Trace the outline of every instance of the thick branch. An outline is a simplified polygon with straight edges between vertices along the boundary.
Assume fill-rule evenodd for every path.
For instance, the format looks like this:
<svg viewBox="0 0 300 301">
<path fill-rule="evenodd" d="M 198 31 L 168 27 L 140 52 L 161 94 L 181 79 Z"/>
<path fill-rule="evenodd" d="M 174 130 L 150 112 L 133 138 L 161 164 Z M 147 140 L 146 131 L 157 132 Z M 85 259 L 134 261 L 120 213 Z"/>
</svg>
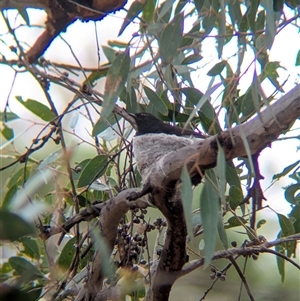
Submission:
<svg viewBox="0 0 300 301">
<path fill-rule="evenodd" d="M 153 187 L 168 187 L 169 184 L 180 178 L 181 170 L 185 163 L 188 167 L 192 175 L 197 173 L 198 168 L 203 169 L 210 168 L 216 164 L 218 147 L 217 140 L 219 140 L 225 154 L 227 160 L 243 156 L 247 156 L 244 140 L 249 147 L 251 154 L 255 154 L 267 146 L 279 136 L 283 132 L 288 129 L 295 120 L 300 117 L 300 85 L 297 86 L 264 111 L 248 122 L 239 126 L 234 127 L 229 131 L 224 131 L 201 142 L 196 142 L 192 145 L 188 145 L 168 154 L 161 158 L 157 164 L 154 164 L 148 172 L 149 177 L 143 180 Z M 165 171 L 162 174 L 161 170 Z"/>
</svg>

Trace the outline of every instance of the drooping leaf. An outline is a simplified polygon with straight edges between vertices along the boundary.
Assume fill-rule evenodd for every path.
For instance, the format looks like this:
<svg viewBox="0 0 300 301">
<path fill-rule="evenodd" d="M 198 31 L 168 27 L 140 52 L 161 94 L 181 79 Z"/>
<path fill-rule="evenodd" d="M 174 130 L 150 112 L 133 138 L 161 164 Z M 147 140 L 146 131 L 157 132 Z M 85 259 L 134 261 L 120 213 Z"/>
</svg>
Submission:
<svg viewBox="0 0 300 301">
<path fill-rule="evenodd" d="M 276 256 L 277 266 L 279 273 L 281 276 L 281 282 L 284 283 L 285 277 L 285 259 L 279 256 Z M 275 250 L 285 256 L 285 250 L 283 246 L 281 245 L 276 245 L 275 248 Z M 280 234 L 279 237 L 277 238 L 280 238 Z"/>
<path fill-rule="evenodd" d="M 19 119 L 19 116 L 16 114 L 12 112 L 8 112 L 4 113 L 5 112 L 0 112 L 0 121 L 3 122 L 7 122 L 17 119 Z"/>
<path fill-rule="evenodd" d="M 216 173 L 219 179 L 219 190 L 221 199 L 223 206 L 226 206 L 225 198 L 226 182 L 226 163 L 224 151 L 219 142 L 218 140 L 218 145 L 217 164 L 215 168 L 216 172 Z"/>
<path fill-rule="evenodd" d="M 48 107 L 41 103 L 37 101 L 32 99 L 27 99 L 25 102 L 21 96 L 16 96 L 16 99 L 26 108 L 34 114 L 43 120 L 48 122 L 52 120 L 56 117 L 55 115 Z"/>
<path fill-rule="evenodd" d="M 241 189 L 241 185 L 240 180 L 238 175 L 237 170 L 231 163 L 227 162 L 226 165 L 226 179 L 227 183 L 231 186 L 233 185 Z"/>
<path fill-rule="evenodd" d="M 162 32 L 159 39 L 159 43 L 160 55 L 164 62 L 169 64 L 172 60 L 177 51 L 177 50 L 180 45 L 182 40 L 183 28 L 183 14 L 181 13 L 176 15 L 170 23 L 168 23 Z"/>
<path fill-rule="evenodd" d="M 295 66 L 299 66 L 300 64 L 300 51 L 299 49 L 296 57 Z"/>
<path fill-rule="evenodd" d="M 229 203 L 232 210 L 235 210 L 242 201 L 243 199 L 243 193 L 240 187 L 234 186 L 236 185 L 231 185 L 230 189 L 229 190 L 229 198 L 230 196 Z"/>
<path fill-rule="evenodd" d="M 227 249 L 228 249 L 228 240 L 226 232 L 224 226 L 223 219 L 221 214 L 220 212 L 218 219 L 218 234 L 224 248 Z"/>
<path fill-rule="evenodd" d="M 148 0 L 145 5 L 143 9 L 142 16 L 143 20 L 148 24 L 152 21 L 154 14 L 157 1 L 158 0 Z"/>
<path fill-rule="evenodd" d="M 38 268 L 26 259 L 22 257 L 21 257 L 14 256 L 9 258 L 9 262 L 10 264 L 16 272 L 27 280 L 35 280 L 41 278 L 43 278 L 43 274 L 38 270 Z"/>
<path fill-rule="evenodd" d="M 163 100 L 157 95 L 155 91 L 152 90 L 146 86 L 143 86 L 143 88 L 148 98 L 153 105 L 156 109 L 158 111 L 164 115 L 167 115 L 168 113 L 168 109 L 165 104 Z"/>
<path fill-rule="evenodd" d="M 281 233 L 282 237 L 284 237 L 295 234 L 295 230 L 293 224 L 291 220 L 285 216 L 281 214 L 277 213 L 278 221 L 279 219 L 279 224 L 281 229 Z M 293 255 L 291 254 L 295 254 L 296 247 L 296 243 L 295 241 L 291 241 L 284 244 L 284 246 L 287 252 L 287 256 L 290 257 Z"/>
<path fill-rule="evenodd" d="M 122 34 L 126 28 L 141 12 L 143 8 L 147 1 L 145 0 L 141 0 L 137 1 L 133 1 L 129 9 L 128 10 L 126 17 L 125 17 L 122 25 L 118 34 L 119 37 Z"/>
<path fill-rule="evenodd" d="M 39 251 L 38 245 L 36 240 L 31 238 L 31 237 L 26 236 L 19 239 L 19 241 L 23 244 L 24 248 L 23 253 L 30 257 L 35 259 L 39 259 L 40 256 Z"/>
<path fill-rule="evenodd" d="M 10 128 L 5 124 L 3 124 L 3 129 L 1 129 L 1 133 L 5 139 L 9 141 L 10 140 L 14 138 L 14 130 Z"/>
<path fill-rule="evenodd" d="M 248 3 L 250 4 L 247 14 L 247 17 L 251 30 L 253 34 L 256 34 L 256 16 L 260 0 L 254 0 Z"/>
<path fill-rule="evenodd" d="M 61 269 L 66 270 L 70 267 L 72 260 L 76 250 L 75 244 L 76 240 L 76 237 L 74 237 L 68 240 L 61 252 L 57 262 L 58 265 Z"/>
<path fill-rule="evenodd" d="M 265 37 L 266 35 L 266 40 L 267 48 L 270 49 L 271 49 L 272 46 L 276 35 L 276 17 L 275 13 L 273 9 L 273 6 L 271 1 L 264 0 L 263 3 L 264 6 L 266 10 L 266 32 Z"/>
<path fill-rule="evenodd" d="M 119 54 L 113 62 L 111 66 L 108 71 L 106 80 L 105 85 L 104 99 L 103 104 L 103 108 L 101 117 L 106 118 L 109 116 L 113 109 L 118 97 L 122 90 L 127 80 L 128 75 L 130 66 L 130 59 L 128 51 Z"/>
<path fill-rule="evenodd" d="M 219 0 L 220 4 L 220 8 L 218 20 L 218 31 L 219 37 L 217 40 L 217 45 L 218 57 L 220 58 L 222 57 L 223 49 L 225 43 L 226 25 L 226 16 L 225 5 L 224 0 Z"/>
<path fill-rule="evenodd" d="M 92 182 L 105 173 L 105 167 L 107 163 L 108 157 L 109 156 L 103 155 L 97 155 L 97 156 L 93 158 L 89 161 L 84 168 L 81 173 L 77 184 L 77 188 L 83 187 L 91 184 Z"/>
<path fill-rule="evenodd" d="M 227 62 L 223 60 L 223 61 L 220 62 L 214 65 L 207 73 L 208 76 L 215 76 L 220 74 L 223 70 L 227 64 Z"/>
<path fill-rule="evenodd" d="M 189 173 L 186 166 L 184 166 L 181 173 L 181 191 L 182 201 L 185 219 L 187 228 L 188 235 L 192 240 L 193 236 L 193 232 L 192 217 L 191 211 L 192 213 L 192 204 L 193 196 L 192 185 Z"/>
<path fill-rule="evenodd" d="M 201 216 L 203 224 L 204 233 L 205 251 L 205 267 L 210 263 L 212 257 L 215 250 L 216 240 L 218 234 L 217 230 L 218 228 L 219 212 L 220 208 L 219 197 L 218 193 L 216 189 L 217 181 L 213 171 L 211 170 L 207 170 L 205 176 L 206 178 L 203 189 L 201 192 L 200 198 Z"/>
<path fill-rule="evenodd" d="M 26 235 L 32 235 L 36 232 L 33 226 L 25 221 L 21 217 L 14 213 L 4 210 L 0 209 L 0 239 L 3 240 L 7 240 L 14 241 Z"/>
</svg>

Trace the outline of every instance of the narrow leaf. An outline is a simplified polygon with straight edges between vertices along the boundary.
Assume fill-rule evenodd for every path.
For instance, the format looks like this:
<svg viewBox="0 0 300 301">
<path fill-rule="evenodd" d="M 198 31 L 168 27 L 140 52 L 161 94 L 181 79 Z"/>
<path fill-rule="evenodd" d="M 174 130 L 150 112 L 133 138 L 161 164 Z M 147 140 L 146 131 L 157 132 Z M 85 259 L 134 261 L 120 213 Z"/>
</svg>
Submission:
<svg viewBox="0 0 300 301">
<path fill-rule="evenodd" d="M 152 21 L 154 14 L 157 0 L 148 0 L 146 3 L 146 4 L 143 9 L 142 17 L 147 24 L 148 24 Z"/>
<path fill-rule="evenodd" d="M 214 65 L 207 73 L 208 76 L 215 76 L 220 74 L 223 70 L 227 64 L 227 62 L 223 60 L 223 61 L 220 62 Z"/>
<path fill-rule="evenodd" d="M 165 104 L 163 100 L 157 95 L 157 93 L 146 86 L 143 86 L 143 88 L 148 98 L 153 105 L 157 111 L 161 112 L 163 115 L 167 115 L 168 113 L 168 109 Z"/>
<path fill-rule="evenodd" d="M 21 257 L 14 256 L 9 258 L 9 263 L 18 274 L 24 277 L 28 280 L 34 280 L 39 278 L 43 278 L 43 274 L 37 269 L 37 267 L 24 258 L 22 257 Z"/>
<path fill-rule="evenodd" d="M 83 187 L 91 184 L 92 182 L 105 173 L 105 167 L 107 163 L 108 156 L 102 155 L 97 155 L 96 157 L 92 158 L 82 171 L 81 173 L 78 181 L 77 188 Z"/>
<path fill-rule="evenodd" d="M 56 117 L 55 115 L 48 107 L 41 103 L 37 101 L 32 99 L 27 99 L 25 102 L 21 96 L 16 96 L 16 99 L 26 108 L 34 114 L 39 117 L 43 120 L 48 122 L 52 120 Z"/>
<path fill-rule="evenodd" d="M 295 66 L 299 66 L 300 64 L 300 51 L 299 49 L 296 57 Z"/>
<path fill-rule="evenodd" d="M 219 214 L 218 219 L 218 234 L 224 248 L 227 249 L 228 249 L 228 240 L 226 232 L 224 226 L 223 219 L 221 214 Z"/>
<path fill-rule="evenodd" d="M 186 165 L 185 165 L 182 170 L 181 175 L 181 191 L 182 201 L 185 219 L 188 235 L 191 240 L 193 237 L 193 233 L 192 216 L 191 211 L 192 213 L 192 204 L 193 196 L 192 185 L 189 173 L 187 169 Z"/>
<path fill-rule="evenodd" d="M 109 116 L 113 109 L 118 97 L 122 90 L 125 83 L 126 83 L 129 71 L 130 65 L 130 58 L 127 50 L 125 53 L 119 54 L 113 62 L 111 66 L 108 71 L 106 80 L 105 85 L 104 99 L 103 104 L 103 108 L 101 117 L 105 118 Z"/>
<path fill-rule="evenodd" d="M 300 160 L 297 161 L 288 166 L 284 168 L 282 172 L 274 175 L 273 176 L 272 180 L 280 179 L 282 177 L 286 175 L 292 170 L 300 164 Z"/>
<path fill-rule="evenodd" d="M 203 189 L 200 196 L 201 216 L 203 224 L 204 233 L 205 251 L 205 266 L 207 267 L 210 262 L 212 257 L 215 250 L 216 241 L 217 233 L 219 211 L 220 207 L 219 202 L 219 195 L 211 181 L 215 184 L 217 183 L 215 176 L 212 170 L 207 170 L 205 177 L 206 178 Z M 210 180 L 206 179 L 209 178 Z"/>
<path fill-rule="evenodd" d="M 218 140 L 218 145 L 217 164 L 215 169 L 219 180 L 219 187 L 220 195 L 223 206 L 226 206 L 225 196 L 226 184 L 226 162 L 225 155 L 223 149 Z"/>
<path fill-rule="evenodd" d="M 182 40 L 183 28 L 183 14 L 181 13 L 175 16 L 171 22 L 167 24 L 160 36 L 159 41 L 159 45 L 160 55 L 164 62 L 169 64 L 172 60 L 177 51 L 177 50 L 180 45 Z"/>
<path fill-rule="evenodd" d="M 31 235 L 35 233 L 35 229 L 28 223 L 19 216 L 17 214 L 4 210 L 0 210 L 0 239 L 3 240 L 7 240 L 14 241 L 26 235 Z"/>
<path fill-rule="evenodd" d="M 75 247 L 76 237 L 74 237 L 70 239 L 69 240 L 65 245 L 63 249 L 60 254 L 59 258 L 57 262 L 58 265 L 61 269 L 66 270 L 69 268 L 72 262 L 76 249 Z"/>
<path fill-rule="evenodd" d="M 140 1 L 135 1 L 133 2 L 128 10 L 126 17 L 125 17 L 122 25 L 118 34 L 119 37 L 122 34 L 126 28 L 139 14 L 142 10 L 147 1 L 145 0 L 138 0 Z"/>
</svg>

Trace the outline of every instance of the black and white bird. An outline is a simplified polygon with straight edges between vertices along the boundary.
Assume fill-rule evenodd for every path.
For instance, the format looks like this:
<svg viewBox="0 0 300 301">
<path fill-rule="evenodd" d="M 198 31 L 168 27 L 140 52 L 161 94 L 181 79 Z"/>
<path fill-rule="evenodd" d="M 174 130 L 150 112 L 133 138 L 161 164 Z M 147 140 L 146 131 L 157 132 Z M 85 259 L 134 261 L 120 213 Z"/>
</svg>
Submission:
<svg viewBox="0 0 300 301">
<path fill-rule="evenodd" d="M 162 134 L 160 133 L 171 135 L 190 137 L 201 138 L 207 138 L 208 136 L 201 133 L 202 132 L 197 132 L 190 129 L 185 129 L 165 123 L 161 120 L 155 116 L 149 113 L 145 112 L 140 112 L 142 113 L 137 113 L 133 114 L 129 113 L 130 116 L 134 118 L 137 128 L 136 136 L 148 134 Z"/>
<path fill-rule="evenodd" d="M 197 145 L 201 145 L 202 141 L 210 136 L 188 129 L 184 129 L 165 123 L 161 120 L 150 113 L 142 112 L 143 113 L 129 114 L 135 120 L 136 126 L 136 135 L 133 140 L 133 150 L 137 165 L 137 167 L 141 175 L 144 182 L 150 177 L 154 169 L 164 175 L 164 159 L 166 155 L 174 154 L 179 149 L 192 144 L 197 143 Z"/>
</svg>

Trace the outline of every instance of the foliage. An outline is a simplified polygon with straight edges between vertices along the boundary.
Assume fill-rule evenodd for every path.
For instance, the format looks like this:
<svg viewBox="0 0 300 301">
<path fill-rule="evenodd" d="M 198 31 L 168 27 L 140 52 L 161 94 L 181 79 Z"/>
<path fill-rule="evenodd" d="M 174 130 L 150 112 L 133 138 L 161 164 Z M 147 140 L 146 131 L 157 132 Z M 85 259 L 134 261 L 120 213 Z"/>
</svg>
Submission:
<svg viewBox="0 0 300 301">
<path fill-rule="evenodd" d="M 1 113 L 1 133 L 5 140 L 1 154 L 3 163 L 2 170 L 5 186 L 2 192 L 0 230 L 3 249 L 8 248 L 12 254 L 1 263 L 2 282 L 20 290 L 20 294 L 26 293 L 26 300 L 39 300 L 45 295 L 59 301 L 64 289 L 71 297 L 74 293 L 71 278 L 82 284 L 99 245 L 105 244 L 100 234 L 93 234 L 98 218 L 92 214 L 75 223 L 64 234 L 59 227 L 84 210 L 106 202 L 125 189 L 142 186 L 141 178 L 136 168 L 131 143 L 134 131 L 131 126 L 120 113 L 123 106 L 129 114 L 141 111 L 150 112 L 166 122 L 201 130 L 210 135 L 246 122 L 264 107 L 269 108 L 278 93 L 284 92 L 284 81 L 278 76 L 283 67 L 279 62 L 270 60 L 269 52 L 278 33 L 293 25 L 299 27 L 299 1 L 290 1 L 274 10 L 271 1 L 164 1 L 148 0 L 129 3 L 119 35 L 132 31 L 132 23 L 139 27 L 130 41 L 110 40 L 102 49 L 106 57 L 106 62 L 99 61 L 99 68 L 85 68 L 74 54 L 77 64 L 58 63 L 47 58 L 47 53 L 32 65 L 23 58 L 28 46 L 19 32 L 24 27 L 33 27 L 25 10 L 18 15 L 15 23 L 5 10 L 1 13 L 8 30 L 0 39 L 6 48 L 0 63 L 12 69 L 16 78 L 26 73 L 37 89 L 43 92 L 44 98 L 28 96 L 24 86 L 24 95 L 14 94 L 15 81 L 11 83 L 12 90 Z M 257 188 L 254 184 L 260 181 L 255 164 L 255 158 L 240 158 L 240 162 L 226 162 L 220 147 L 216 167 L 208 171 L 200 188 L 192 189 L 186 169 L 182 175 L 182 196 L 191 200 L 183 205 L 190 239 L 196 241 L 191 235 L 204 237 L 205 249 L 193 251 L 198 259 L 205 254 L 205 264 L 210 266 L 216 248 L 227 249 L 232 234 L 231 229 L 238 229 L 244 240 L 258 240 L 258 228 L 267 237 L 262 228 L 268 216 L 256 221 L 256 210 L 264 211 L 265 207 L 260 206 L 263 196 L 256 200 L 250 192 Z M 131 210 L 119 221 L 115 247 L 111 257 L 114 271 L 106 267 L 105 285 L 119 284 L 123 295 L 130 295 L 132 301 L 144 297 L 147 288 L 141 277 L 148 277 L 149 262 L 154 261 L 160 251 L 157 245 L 167 223 L 162 217 L 148 218 L 146 208 L 136 208 Z M 284 189 L 285 200 L 291 205 L 291 211 L 287 216 L 276 212 L 280 229 L 278 239 L 300 233 L 300 161 L 296 160 L 289 166 L 281 166 L 283 172 L 273 175 L 274 182 L 283 177 L 290 177 L 294 182 Z M 286 260 L 296 255 L 296 241 L 277 245 L 275 250 L 283 256 L 276 259 L 280 277 L 284 282 Z M 200 74 L 208 61 L 201 55 L 207 42 L 216 42 L 215 50 L 218 58 L 211 63 L 206 75 Z M 231 265 L 221 270 L 213 266 L 215 279 L 222 279 Z M 56 95 L 57 86 L 69 92 L 67 101 Z M 191 193 L 201 209 L 192 212 Z M 250 73 L 252 79 L 245 88 L 244 77 Z M 148 239 L 153 233 L 157 234 L 156 245 Z M 293 11 L 294 16 L 286 19 L 285 10 Z M 19 134 L 15 134 L 20 123 L 25 130 Z M 33 125 L 38 131 L 26 133 Z M 299 53 L 294 61 L 299 66 Z M 92 247 L 91 238 L 98 242 Z M 219 238 L 223 247 L 217 245 Z M 26 125 L 29 118 L 31 125 Z"/>
</svg>

